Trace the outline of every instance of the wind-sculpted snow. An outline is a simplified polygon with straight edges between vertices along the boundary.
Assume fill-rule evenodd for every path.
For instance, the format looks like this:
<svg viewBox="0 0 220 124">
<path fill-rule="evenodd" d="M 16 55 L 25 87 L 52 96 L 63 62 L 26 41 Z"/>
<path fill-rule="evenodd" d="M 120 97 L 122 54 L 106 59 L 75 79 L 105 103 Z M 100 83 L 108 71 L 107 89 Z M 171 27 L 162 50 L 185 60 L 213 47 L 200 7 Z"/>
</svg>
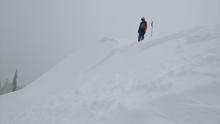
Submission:
<svg viewBox="0 0 220 124">
<path fill-rule="evenodd" d="M 219 25 L 209 27 L 202 27 L 175 34 L 162 38 L 149 41 L 148 40 L 138 43 L 124 39 L 120 39 L 104 38 L 95 44 L 89 45 L 74 53 L 42 76 L 27 87 L 17 92 L 6 95 L 0 97 L 0 124 L 219 124 L 220 122 L 220 34 Z"/>
</svg>

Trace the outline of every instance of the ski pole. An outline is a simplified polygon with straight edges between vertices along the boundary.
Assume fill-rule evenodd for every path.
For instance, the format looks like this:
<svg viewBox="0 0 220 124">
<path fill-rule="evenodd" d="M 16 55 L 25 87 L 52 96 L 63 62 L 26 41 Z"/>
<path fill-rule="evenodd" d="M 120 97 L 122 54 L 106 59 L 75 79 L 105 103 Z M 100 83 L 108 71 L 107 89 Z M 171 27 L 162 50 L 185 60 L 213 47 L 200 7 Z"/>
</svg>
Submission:
<svg viewBox="0 0 220 124">
<path fill-rule="evenodd" d="M 153 34 L 153 20 L 151 23 L 151 38 Z"/>
</svg>

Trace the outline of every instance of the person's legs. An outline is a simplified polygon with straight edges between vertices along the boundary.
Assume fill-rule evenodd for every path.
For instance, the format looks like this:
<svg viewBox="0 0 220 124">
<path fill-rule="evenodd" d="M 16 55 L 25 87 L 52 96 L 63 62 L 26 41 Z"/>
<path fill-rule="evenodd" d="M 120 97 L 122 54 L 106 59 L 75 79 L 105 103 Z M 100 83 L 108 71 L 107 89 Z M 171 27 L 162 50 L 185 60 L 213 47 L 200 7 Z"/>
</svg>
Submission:
<svg viewBox="0 0 220 124">
<path fill-rule="evenodd" d="M 142 41 L 144 39 L 144 35 L 142 33 L 141 38 Z"/>
<path fill-rule="evenodd" d="M 138 40 L 139 43 L 141 40 L 141 33 L 139 33 Z"/>
<path fill-rule="evenodd" d="M 145 33 L 141 32 L 140 31 L 138 38 L 139 43 L 141 40 L 144 40 L 144 37 Z"/>
</svg>

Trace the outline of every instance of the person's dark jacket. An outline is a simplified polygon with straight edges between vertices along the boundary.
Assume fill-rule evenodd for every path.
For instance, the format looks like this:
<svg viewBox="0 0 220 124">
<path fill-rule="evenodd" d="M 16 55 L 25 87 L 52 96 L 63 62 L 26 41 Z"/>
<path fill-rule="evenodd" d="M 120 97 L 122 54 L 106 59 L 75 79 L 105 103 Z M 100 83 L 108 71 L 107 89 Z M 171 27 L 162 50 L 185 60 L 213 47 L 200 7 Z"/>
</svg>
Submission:
<svg viewBox="0 0 220 124">
<path fill-rule="evenodd" d="M 140 24 L 138 31 L 138 33 L 144 33 L 145 35 L 147 28 L 147 22 L 142 20 L 142 22 Z"/>
</svg>

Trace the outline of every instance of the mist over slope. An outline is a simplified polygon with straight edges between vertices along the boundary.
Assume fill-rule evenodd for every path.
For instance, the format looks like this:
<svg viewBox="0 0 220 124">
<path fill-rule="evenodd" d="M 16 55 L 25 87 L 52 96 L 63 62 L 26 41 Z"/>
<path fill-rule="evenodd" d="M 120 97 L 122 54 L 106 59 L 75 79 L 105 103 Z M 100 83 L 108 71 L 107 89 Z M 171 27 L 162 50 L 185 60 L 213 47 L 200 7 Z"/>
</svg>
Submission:
<svg viewBox="0 0 220 124">
<path fill-rule="evenodd" d="M 0 24 L 0 78 L 3 82 L 7 77 L 12 77 L 17 67 L 19 80 L 18 82 L 23 86 L 30 83 L 63 59 L 68 55 L 82 46 L 98 40 L 105 36 L 115 38 L 126 38 L 133 41 L 137 39 L 137 30 L 141 17 L 145 17 L 149 23 L 153 20 L 154 22 L 154 37 L 158 38 L 159 37 L 174 33 L 197 26 L 202 26 L 212 24 L 220 23 L 220 0 L 165 0 L 137 0 L 133 1 L 117 0 L 36 0 L 0 0 L 0 15 L 1 19 Z"/>
<path fill-rule="evenodd" d="M 1 96 L 0 99 L 0 124 L 89 124 L 147 124 L 211 124 L 220 124 L 220 60 L 220 26 L 216 25 L 209 27 L 202 27 L 196 28 L 146 42 L 137 43 L 131 40 L 109 38 L 105 38 L 89 46 L 84 47 L 71 55 L 31 84 L 20 91 Z"/>
</svg>

